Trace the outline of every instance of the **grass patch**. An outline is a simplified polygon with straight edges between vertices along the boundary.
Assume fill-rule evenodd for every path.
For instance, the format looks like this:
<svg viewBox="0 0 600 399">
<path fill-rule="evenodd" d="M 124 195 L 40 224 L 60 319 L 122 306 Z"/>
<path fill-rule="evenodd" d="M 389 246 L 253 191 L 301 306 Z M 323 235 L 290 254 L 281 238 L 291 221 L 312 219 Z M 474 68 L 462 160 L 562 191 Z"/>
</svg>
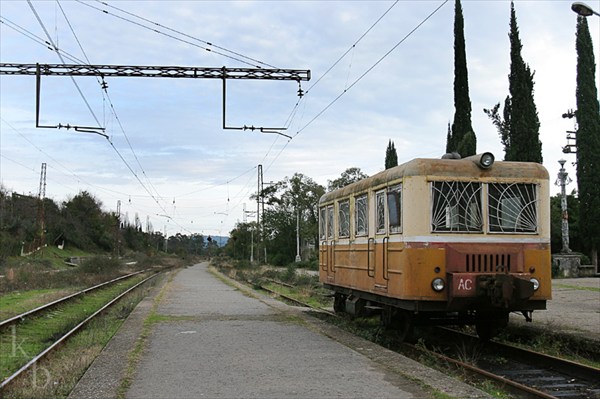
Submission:
<svg viewBox="0 0 600 399">
<path fill-rule="evenodd" d="M 16 381 L 9 386 L 10 390 L 3 392 L 4 398 L 66 398 L 83 374 L 113 336 L 118 330 L 126 318 L 139 302 L 147 293 L 152 285 L 144 285 L 143 289 L 138 289 L 128 295 L 97 318 L 93 320 L 82 330 L 72 337 L 57 351 L 51 353 L 33 369 L 27 372 Z"/>
<path fill-rule="evenodd" d="M 541 352 L 545 354 L 570 360 L 575 362 L 600 368 L 600 351 L 598 347 L 597 341 L 584 339 L 576 336 L 554 333 L 550 328 L 544 329 L 539 328 L 533 330 L 517 326 L 511 326 L 502 333 L 496 338 L 501 342 L 527 349 Z"/>
<path fill-rule="evenodd" d="M 574 290 L 585 291 L 600 292 L 600 288 L 595 287 L 577 286 L 565 284 L 555 283 L 552 284 L 553 288 L 571 289 Z"/>
<path fill-rule="evenodd" d="M 71 287 L 67 288 L 43 289 L 24 291 L 18 291 L 3 295 L 0 296 L 0 320 L 5 320 L 16 315 L 23 313 L 45 304 L 73 293 L 79 291 L 80 287 Z"/>
<path fill-rule="evenodd" d="M 136 276 L 125 281 L 121 281 L 109 287 L 85 295 L 66 304 L 58 306 L 40 316 L 26 320 L 5 330 L 0 333 L 0 353 L 9 355 L 0 357 L 0 378 L 4 379 L 16 371 L 33 357 L 51 345 L 53 341 L 74 327 L 84 319 L 100 308 L 110 300 L 119 294 L 143 279 L 143 276 Z"/>
</svg>

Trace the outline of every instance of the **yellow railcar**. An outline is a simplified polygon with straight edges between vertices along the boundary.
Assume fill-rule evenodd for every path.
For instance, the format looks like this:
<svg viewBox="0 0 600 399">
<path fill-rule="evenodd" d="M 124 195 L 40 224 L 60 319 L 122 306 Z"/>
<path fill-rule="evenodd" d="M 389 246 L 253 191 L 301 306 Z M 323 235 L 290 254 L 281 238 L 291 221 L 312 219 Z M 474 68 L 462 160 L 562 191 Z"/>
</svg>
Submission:
<svg viewBox="0 0 600 399">
<path fill-rule="evenodd" d="M 474 324 L 480 336 L 487 338 L 506 325 L 510 311 L 520 311 L 529 322 L 533 311 L 546 308 L 546 301 L 551 299 L 550 216 L 548 172 L 541 164 L 521 162 L 495 162 L 491 152 L 462 159 L 416 159 L 324 195 L 319 202 L 320 247 L 319 251 L 320 281 L 335 292 L 334 309 L 358 315 L 370 310 L 381 310 L 383 323 L 396 327 L 402 334 L 407 334 L 413 324 L 423 323 L 446 324 Z"/>
</svg>

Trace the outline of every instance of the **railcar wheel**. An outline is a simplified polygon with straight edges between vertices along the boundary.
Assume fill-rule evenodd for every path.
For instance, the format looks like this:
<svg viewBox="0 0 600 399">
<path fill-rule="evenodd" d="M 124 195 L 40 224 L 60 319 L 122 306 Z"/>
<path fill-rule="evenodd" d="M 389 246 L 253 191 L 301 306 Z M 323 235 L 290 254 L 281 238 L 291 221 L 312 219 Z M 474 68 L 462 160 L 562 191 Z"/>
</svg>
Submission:
<svg viewBox="0 0 600 399">
<path fill-rule="evenodd" d="M 477 334 L 480 339 L 484 341 L 488 341 L 498 335 L 508 324 L 509 316 L 509 312 L 494 312 L 492 313 L 488 313 L 478 314 L 475 323 L 475 327 Z"/>
<path fill-rule="evenodd" d="M 386 305 L 383 309 L 381 315 L 381 322 L 384 327 L 394 333 L 394 338 L 400 342 L 407 340 L 411 336 L 413 328 L 413 318 L 411 312 Z"/>
<path fill-rule="evenodd" d="M 339 314 L 340 313 L 344 313 L 345 309 L 346 295 L 336 292 L 334 296 L 334 305 L 333 303 L 334 312 Z"/>
</svg>

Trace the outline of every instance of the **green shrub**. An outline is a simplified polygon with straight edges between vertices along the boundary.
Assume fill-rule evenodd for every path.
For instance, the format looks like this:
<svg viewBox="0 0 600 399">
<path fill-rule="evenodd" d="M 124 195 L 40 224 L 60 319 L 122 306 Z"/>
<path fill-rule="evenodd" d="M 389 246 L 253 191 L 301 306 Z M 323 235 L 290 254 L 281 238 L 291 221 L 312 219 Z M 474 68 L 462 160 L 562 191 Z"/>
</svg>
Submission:
<svg viewBox="0 0 600 399">
<path fill-rule="evenodd" d="M 307 261 L 303 261 L 296 263 L 298 269 L 299 268 L 309 270 L 317 271 L 319 270 L 318 263 L 318 259 L 312 259 Z"/>
<path fill-rule="evenodd" d="M 120 266 L 120 262 L 116 259 L 104 257 L 97 256 L 85 260 L 81 265 L 79 269 L 82 273 L 95 274 L 111 274 L 119 270 Z"/>
<path fill-rule="evenodd" d="M 279 273 L 279 279 L 284 282 L 286 282 L 292 284 L 295 282 L 296 278 L 296 266 L 293 262 L 287 266 L 287 267 L 285 271 Z"/>
<path fill-rule="evenodd" d="M 249 261 L 244 259 L 245 260 L 239 260 L 235 262 L 234 268 L 240 270 L 251 269 L 255 269 L 257 266 L 253 264 Z"/>
</svg>

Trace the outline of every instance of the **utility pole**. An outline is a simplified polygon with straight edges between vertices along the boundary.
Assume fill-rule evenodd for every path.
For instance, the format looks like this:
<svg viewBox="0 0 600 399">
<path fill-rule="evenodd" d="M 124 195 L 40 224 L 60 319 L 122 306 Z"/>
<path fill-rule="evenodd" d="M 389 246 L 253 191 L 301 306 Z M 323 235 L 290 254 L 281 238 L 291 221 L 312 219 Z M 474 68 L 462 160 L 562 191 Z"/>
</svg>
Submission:
<svg viewBox="0 0 600 399">
<path fill-rule="evenodd" d="M 253 263 L 254 261 L 254 229 L 250 228 L 251 237 L 250 262 Z M 254 215 L 254 214 L 258 215 L 258 213 L 253 211 L 247 211 L 246 208 L 246 203 L 244 203 L 243 206 L 243 221 L 245 225 L 247 222 L 247 215 Z"/>
<path fill-rule="evenodd" d="M 562 238 L 562 253 L 570 253 L 571 251 L 569 247 L 569 233 L 568 216 L 568 212 L 566 192 L 566 187 L 572 180 L 568 177 L 568 173 L 564 169 L 565 160 L 563 159 L 558 161 L 561 166 L 558 174 L 558 178 L 555 184 L 561 187 L 561 200 L 562 222 L 561 228 Z"/>
<path fill-rule="evenodd" d="M 297 253 L 295 258 L 295 262 L 299 262 L 301 261 L 300 250 L 300 231 L 299 224 L 300 220 L 299 209 L 297 205 L 296 204 L 297 218 L 296 234 L 297 248 Z"/>
<path fill-rule="evenodd" d="M 41 167 L 40 181 L 38 195 L 38 201 L 37 218 L 38 232 L 39 236 L 34 242 L 34 252 L 38 247 L 41 251 L 45 244 L 45 211 L 44 202 L 46 190 L 46 172 L 47 164 L 42 162 Z M 35 245 L 35 241 L 39 240 L 39 246 Z"/>
<path fill-rule="evenodd" d="M 165 238 L 164 245 L 164 249 L 165 253 L 168 253 L 168 240 L 167 231 L 167 227 L 168 226 L 164 225 L 164 234 Z"/>
<path fill-rule="evenodd" d="M 263 200 L 263 195 L 261 187 L 262 187 L 262 176 L 263 178 L 262 169 L 262 165 L 260 164 L 258 165 L 257 178 L 257 224 L 257 261 L 260 262 L 260 236 L 261 238 L 260 229 L 260 224 L 261 218 L 260 213 L 261 207 L 261 203 Z"/>
<path fill-rule="evenodd" d="M 117 259 L 119 258 L 119 250 L 120 232 L 120 228 L 121 220 L 120 222 L 121 210 L 121 201 L 119 200 L 117 201 L 116 222 L 115 228 L 114 247 L 114 252 Z"/>
</svg>

